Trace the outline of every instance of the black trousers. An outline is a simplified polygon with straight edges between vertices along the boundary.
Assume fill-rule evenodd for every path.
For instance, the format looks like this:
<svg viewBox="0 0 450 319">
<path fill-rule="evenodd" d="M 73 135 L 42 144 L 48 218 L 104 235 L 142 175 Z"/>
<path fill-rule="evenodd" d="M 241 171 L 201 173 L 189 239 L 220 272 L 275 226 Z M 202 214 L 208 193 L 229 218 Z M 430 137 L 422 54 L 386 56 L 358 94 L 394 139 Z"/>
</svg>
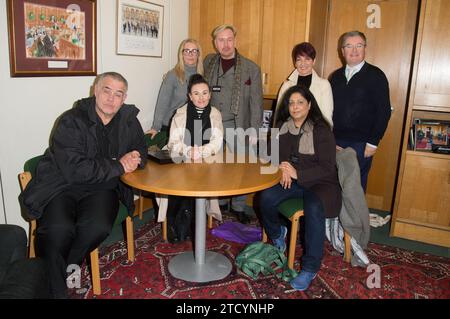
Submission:
<svg viewBox="0 0 450 319">
<path fill-rule="evenodd" d="M 38 221 L 36 241 L 37 255 L 46 259 L 50 280 L 50 287 L 54 298 L 67 298 L 67 288 L 66 279 L 68 275 L 67 267 L 74 264 L 81 266 L 83 259 L 105 239 L 110 233 L 118 212 L 119 203 L 118 196 L 115 190 L 84 191 L 76 190 L 69 190 L 55 197 L 46 207 L 42 216 Z"/>
<path fill-rule="evenodd" d="M 27 237 L 24 229 L 16 225 L 0 225 L 0 299 L 45 299 L 49 298 L 49 289 L 48 278 L 45 263 L 41 258 L 27 258 Z"/>
</svg>

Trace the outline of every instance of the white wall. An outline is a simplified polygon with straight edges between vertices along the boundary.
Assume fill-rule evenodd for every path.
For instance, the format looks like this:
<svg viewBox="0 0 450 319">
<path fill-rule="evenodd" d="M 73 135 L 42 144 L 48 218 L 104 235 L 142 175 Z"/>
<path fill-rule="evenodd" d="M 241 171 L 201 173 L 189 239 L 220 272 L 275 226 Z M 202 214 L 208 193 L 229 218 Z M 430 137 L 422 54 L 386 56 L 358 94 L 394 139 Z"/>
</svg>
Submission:
<svg viewBox="0 0 450 319">
<path fill-rule="evenodd" d="M 2 224 L 6 223 L 5 217 L 5 213 L 3 207 L 3 193 L 1 179 L 1 170 L 0 172 L 0 224 Z"/>
<path fill-rule="evenodd" d="M 18 197 L 20 190 L 17 175 L 23 168 L 23 163 L 28 159 L 42 153 L 48 145 L 49 134 L 56 118 L 67 109 L 71 108 L 75 100 L 88 96 L 94 77 L 49 77 L 27 78 L 10 78 L 8 45 L 1 45 L 0 51 L 0 169 L 3 185 L 7 221 L 0 217 L 0 223 L 17 224 L 27 228 L 27 224 L 20 215 Z M 117 5 L 115 0 L 98 0 L 97 25 L 98 73 L 109 71 L 116 71 L 123 74 L 129 82 L 128 103 L 133 103 L 141 110 L 139 118 L 145 131 L 149 129 L 153 118 L 154 107 L 163 75 L 176 64 L 178 43 L 188 35 L 189 0 L 152 0 L 152 2 L 164 6 L 163 58 L 138 57 L 134 56 L 120 56 L 115 54 L 116 15 Z M 8 43 L 7 16 L 6 1 L 0 1 L 0 43 Z"/>
</svg>

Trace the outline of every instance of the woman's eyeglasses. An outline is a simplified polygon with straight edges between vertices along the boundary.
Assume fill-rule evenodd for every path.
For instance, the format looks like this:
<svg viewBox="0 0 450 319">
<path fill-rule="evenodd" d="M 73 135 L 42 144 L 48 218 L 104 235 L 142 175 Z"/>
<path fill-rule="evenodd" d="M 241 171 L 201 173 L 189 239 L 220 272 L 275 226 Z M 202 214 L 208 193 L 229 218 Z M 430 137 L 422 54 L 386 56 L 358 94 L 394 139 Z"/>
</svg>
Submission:
<svg viewBox="0 0 450 319">
<path fill-rule="evenodd" d="M 182 51 L 184 55 L 197 55 L 199 52 L 199 50 L 197 49 L 183 49 Z"/>
</svg>

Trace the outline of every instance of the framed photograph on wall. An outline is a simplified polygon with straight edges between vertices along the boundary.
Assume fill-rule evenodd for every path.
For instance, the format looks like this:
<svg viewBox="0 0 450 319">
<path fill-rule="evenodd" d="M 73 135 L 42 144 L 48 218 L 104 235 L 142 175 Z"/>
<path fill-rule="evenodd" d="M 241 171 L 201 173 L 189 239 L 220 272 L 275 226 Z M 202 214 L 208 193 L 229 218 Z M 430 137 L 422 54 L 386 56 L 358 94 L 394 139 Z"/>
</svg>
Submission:
<svg viewBox="0 0 450 319">
<path fill-rule="evenodd" d="M 140 0 L 117 0 L 117 54 L 122 55 L 129 55 L 153 57 L 162 57 L 163 37 L 163 28 L 164 8 L 163 6 Z"/>
<path fill-rule="evenodd" d="M 96 0 L 8 0 L 8 17 L 11 77 L 54 76 L 95 76 L 97 71 L 96 54 Z"/>
</svg>

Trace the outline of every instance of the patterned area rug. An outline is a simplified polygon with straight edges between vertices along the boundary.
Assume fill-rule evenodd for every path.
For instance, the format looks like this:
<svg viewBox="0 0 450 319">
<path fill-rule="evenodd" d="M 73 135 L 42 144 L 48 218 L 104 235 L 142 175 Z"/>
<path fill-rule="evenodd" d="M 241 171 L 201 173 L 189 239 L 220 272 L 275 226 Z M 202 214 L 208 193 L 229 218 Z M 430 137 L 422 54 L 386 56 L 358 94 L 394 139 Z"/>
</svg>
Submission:
<svg viewBox="0 0 450 319">
<path fill-rule="evenodd" d="M 367 252 L 372 264 L 368 269 L 354 267 L 344 262 L 342 256 L 335 252 L 330 244 L 326 243 L 321 270 L 309 289 L 305 292 L 298 292 L 292 289 L 289 284 L 273 276 L 266 276 L 253 280 L 238 269 L 234 263 L 235 257 L 246 246 L 221 239 L 207 232 L 207 249 L 223 254 L 233 262 L 232 274 L 221 280 L 207 283 L 192 283 L 177 279 L 171 276 L 168 270 L 168 264 L 171 258 L 181 252 L 192 250 L 192 244 L 188 242 L 173 244 L 163 242 L 160 225 L 150 221 L 135 233 L 136 259 L 132 264 L 126 260 L 126 246 L 123 241 L 100 249 L 100 262 L 102 295 L 93 297 L 88 267 L 82 266 L 82 288 L 70 290 L 70 297 L 76 299 L 106 298 L 127 299 L 290 299 L 347 299 L 352 298 L 365 299 L 369 298 L 386 299 L 409 298 L 407 299 L 434 298 L 450 299 L 450 259 L 370 243 Z M 300 244 L 296 250 L 296 260 L 295 269 L 299 272 L 300 266 L 299 262 L 302 251 Z"/>
</svg>

